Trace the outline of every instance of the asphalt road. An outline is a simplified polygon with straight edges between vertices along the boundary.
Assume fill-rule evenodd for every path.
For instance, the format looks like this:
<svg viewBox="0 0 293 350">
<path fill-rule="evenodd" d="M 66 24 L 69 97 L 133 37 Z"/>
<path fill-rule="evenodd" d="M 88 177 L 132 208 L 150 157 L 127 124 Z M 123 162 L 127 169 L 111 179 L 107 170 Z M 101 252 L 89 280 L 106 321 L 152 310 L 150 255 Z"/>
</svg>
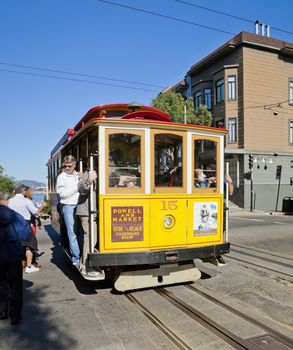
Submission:
<svg viewBox="0 0 293 350">
<path fill-rule="evenodd" d="M 293 216 L 261 214 L 246 214 L 238 215 L 232 214 L 229 219 L 229 241 L 232 243 L 258 247 L 264 249 L 281 254 L 287 255 L 293 257 L 293 253 L 292 249 L 293 243 Z"/>
<path fill-rule="evenodd" d="M 177 349 L 164 334 L 151 323 L 149 319 L 122 295 L 114 293 L 111 282 L 90 282 L 83 280 L 79 273 L 71 264 L 69 260 L 58 244 L 58 237 L 48 223 L 37 235 L 39 242 L 39 249 L 44 252 L 39 261 L 43 266 L 39 272 L 24 275 L 24 295 L 23 322 L 14 328 L 8 321 L 0 321 L 0 350 L 38 350 L 65 349 L 76 350 L 107 349 L 112 350 L 147 349 Z M 220 297 L 236 307 L 288 336 L 293 335 L 293 298 L 292 283 L 269 272 L 227 258 L 227 264 L 223 267 L 197 262 L 199 268 L 204 272 L 204 278 L 196 283 L 198 287 Z M 293 217 L 261 215 L 239 215 L 234 213 L 230 218 L 229 238 L 232 244 L 240 244 L 292 256 Z M 158 305 L 154 310 L 159 317 L 170 323 L 174 332 L 179 330 L 187 343 L 194 341 L 189 347 L 198 350 L 230 349 L 225 344 L 219 345 L 217 338 L 196 325 L 188 326 L 186 318 L 181 315 L 174 321 L 175 312 L 170 305 L 163 302 L 153 289 L 138 293 L 143 301 Z M 235 327 L 234 318 L 224 316 L 221 310 L 212 308 L 211 317 L 221 319 Z M 183 286 L 169 287 L 175 292 L 183 295 L 187 293 Z M 248 328 L 237 327 L 240 336 L 247 336 Z M 194 303 L 199 302 L 198 298 L 189 294 L 188 298 L 193 298 Z M 204 300 L 199 306 L 205 306 Z"/>
</svg>

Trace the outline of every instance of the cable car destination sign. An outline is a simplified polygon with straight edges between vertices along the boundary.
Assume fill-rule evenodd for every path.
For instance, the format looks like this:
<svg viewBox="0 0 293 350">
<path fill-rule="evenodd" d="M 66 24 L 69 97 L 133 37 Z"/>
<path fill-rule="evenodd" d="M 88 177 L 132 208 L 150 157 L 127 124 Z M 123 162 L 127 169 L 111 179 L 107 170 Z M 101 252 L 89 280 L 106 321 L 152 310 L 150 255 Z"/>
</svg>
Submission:
<svg viewBox="0 0 293 350">
<path fill-rule="evenodd" d="M 116 206 L 112 208 L 112 215 L 111 219 L 112 225 L 112 242 L 135 241 L 143 241 L 143 227 L 144 223 L 143 216 L 143 206 L 128 206 L 126 207 Z"/>
</svg>

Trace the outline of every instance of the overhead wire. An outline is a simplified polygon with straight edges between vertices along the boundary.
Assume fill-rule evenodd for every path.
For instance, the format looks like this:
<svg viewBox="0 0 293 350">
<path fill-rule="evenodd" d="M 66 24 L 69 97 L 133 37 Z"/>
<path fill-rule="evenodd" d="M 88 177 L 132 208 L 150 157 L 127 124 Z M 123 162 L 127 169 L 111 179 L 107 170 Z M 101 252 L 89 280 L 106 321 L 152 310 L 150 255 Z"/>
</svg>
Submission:
<svg viewBox="0 0 293 350">
<path fill-rule="evenodd" d="M 231 35 L 235 35 L 236 33 L 231 32 L 227 31 L 217 28 L 201 24 L 194 22 L 189 21 L 175 17 L 166 15 L 152 11 L 146 10 L 139 8 L 119 3 L 106 0 L 95 0 L 104 3 L 106 3 L 113 6 L 120 7 L 147 14 L 167 19 L 187 24 L 208 29 L 219 32 Z"/>
<path fill-rule="evenodd" d="M 232 111 L 236 110 L 253 109 L 260 108 L 264 109 L 277 108 L 283 108 L 281 105 L 290 101 L 291 100 L 286 100 L 284 101 L 277 102 L 275 103 L 267 104 L 251 106 L 243 107 L 239 107 L 231 109 L 229 110 Z"/>
<path fill-rule="evenodd" d="M 131 89 L 152 92 L 159 92 L 158 90 L 135 87 L 123 85 L 114 84 L 98 82 L 80 79 L 63 77 L 59 76 L 50 75 L 34 73 L 5 69 L 1 69 L 0 67 L 0 71 L 5 72 L 26 75 L 33 76 L 42 77 L 61 80 L 65 80 L 85 83 L 92 84 L 108 86 L 114 87 Z M 231 109 L 231 111 L 235 110 L 254 109 L 261 108 L 265 109 L 278 108 L 282 108 L 290 111 L 290 109 L 282 106 L 282 104 L 289 102 L 291 100 L 287 100 L 273 103 L 269 104 L 256 105 L 252 106 L 242 107 Z M 42 68 L 37 68 L 41 70 L 46 70 L 54 72 L 64 72 L 62 71 L 53 70 Z M 13 66 L 25 67 L 28 68 L 33 66 L 25 66 L 21 65 L 7 64 Z M 67 74 L 71 74 L 82 75 L 77 73 L 71 73 L 73 72 Z M 85 76 L 91 77 L 91 75 L 87 75 Z M 284 112 L 282 113 L 291 114 Z M 155 85 L 150 85 L 153 86 Z"/>
<path fill-rule="evenodd" d="M 0 71 L 5 72 L 18 74 L 34 76 L 43 77 L 54 79 L 72 81 L 85 83 L 99 85 L 115 87 L 122 88 L 137 90 L 152 92 L 158 92 L 158 90 L 150 89 L 139 87 L 134 87 L 123 85 L 107 83 L 98 82 L 80 79 L 72 78 L 57 76 L 42 74 L 27 72 L 18 71 L 5 69 L 0 69 Z"/>
<path fill-rule="evenodd" d="M 234 15 L 221 11 L 209 8 L 204 6 L 198 5 L 188 1 L 184 0 L 173 0 L 176 2 L 180 3 L 197 8 L 198 8 L 215 13 L 225 16 L 230 17 L 235 19 L 244 21 L 250 23 L 254 24 L 256 22 L 253 20 L 242 17 Z M 271 26 L 271 29 L 273 29 L 277 31 L 293 35 L 293 32 L 283 29 L 273 26 Z"/>
<path fill-rule="evenodd" d="M 162 86 L 132 81 L 113 78 L 90 74 L 70 72 L 68 71 L 58 70 L 40 67 L 23 65 L 8 63 L 4 62 L 0 62 L 0 65 L 4 65 L 9 66 L 34 70 L 38 70 L 56 73 L 99 79 L 120 82 L 144 86 L 155 87 L 162 89 L 165 88 Z M 106 83 L 85 80 L 72 78 L 68 78 L 43 74 L 36 74 L 34 73 L 11 70 L 0 69 L 0 71 L 12 73 L 36 76 L 56 79 L 63 80 L 67 80 L 87 83 L 101 85 L 132 89 L 137 90 L 147 91 L 158 92 L 158 90 L 148 89 L 130 86 Z M 235 35 L 235 33 L 224 31 L 220 29 L 208 26 L 203 25 L 193 22 L 188 21 L 174 17 L 165 15 L 151 11 L 146 10 L 106 0 L 97 0 L 97 1 L 109 4 L 109 5 L 116 6 L 157 16 L 201 27 L 229 34 Z M 231 17 L 251 23 L 254 23 L 254 21 L 248 19 L 223 12 L 206 7 L 194 4 L 187 1 L 181 0 L 174 0 L 174 1 L 223 15 Z M 254 108 L 265 108 L 262 104 L 261 106 L 254 106 L 244 107 L 245 109 Z M 283 30 L 271 26 L 271 28 L 282 31 Z M 293 33 L 288 31 L 283 31 L 292 34 Z"/>
<path fill-rule="evenodd" d="M 63 74 L 79 76 L 85 77 L 92 78 L 107 80 L 126 83 L 145 86 L 154 87 L 156 87 L 162 89 L 165 87 L 157 85 L 150 84 L 134 81 L 125 80 L 107 77 L 90 74 L 78 73 L 60 70 L 51 69 L 47 68 L 32 66 L 8 63 L 4 62 L 0 62 L 0 65 L 2 65 L 20 68 L 24 68 L 33 70 L 37 70 Z"/>
</svg>

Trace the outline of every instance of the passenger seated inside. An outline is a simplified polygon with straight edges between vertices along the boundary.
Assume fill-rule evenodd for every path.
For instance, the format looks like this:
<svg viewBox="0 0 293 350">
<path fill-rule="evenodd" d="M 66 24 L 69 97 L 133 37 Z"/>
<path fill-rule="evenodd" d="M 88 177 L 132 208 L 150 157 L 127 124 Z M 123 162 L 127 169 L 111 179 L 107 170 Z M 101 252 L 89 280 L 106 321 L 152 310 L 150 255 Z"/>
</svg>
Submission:
<svg viewBox="0 0 293 350">
<path fill-rule="evenodd" d="M 109 177 L 109 187 L 117 187 L 119 186 L 120 178 L 120 174 L 114 170 L 111 170 L 110 168 Z"/>
<path fill-rule="evenodd" d="M 169 186 L 172 187 L 178 187 L 182 186 L 182 167 L 180 166 L 176 166 L 169 172 L 170 178 Z"/>
<path fill-rule="evenodd" d="M 215 164 L 209 164 L 206 169 L 207 183 L 207 187 L 211 187 L 213 188 L 217 186 L 216 175 L 216 168 Z"/>
<path fill-rule="evenodd" d="M 195 187 L 198 188 L 204 188 L 208 187 L 207 182 L 206 176 L 207 177 L 204 173 L 202 169 L 196 169 L 195 172 Z"/>
<path fill-rule="evenodd" d="M 120 176 L 119 185 L 119 187 L 125 187 L 132 188 L 136 187 L 136 177 L 134 176 L 122 175 L 124 176 Z"/>
</svg>

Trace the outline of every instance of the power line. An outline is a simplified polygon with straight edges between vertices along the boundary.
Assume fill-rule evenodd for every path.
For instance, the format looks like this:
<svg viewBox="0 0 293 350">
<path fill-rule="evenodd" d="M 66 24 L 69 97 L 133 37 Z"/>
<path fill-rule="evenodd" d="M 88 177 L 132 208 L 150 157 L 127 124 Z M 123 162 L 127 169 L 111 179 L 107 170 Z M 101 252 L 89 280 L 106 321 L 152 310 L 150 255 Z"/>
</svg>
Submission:
<svg viewBox="0 0 293 350">
<path fill-rule="evenodd" d="M 156 87 L 162 89 L 165 87 L 161 86 L 150 84 L 132 81 L 125 80 L 112 78 L 88 74 L 71 72 L 67 71 L 57 70 L 39 67 L 34 66 L 30 66 L 15 64 L 8 63 L 4 62 L 0 62 L 0 65 L 4 65 L 13 67 L 24 68 L 28 69 L 45 71 L 49 72 L 66 74 L 91 78 L 95 78 L 100 79 L 113 81 L 126 83 L 138 85 L 153 87 Z"/>
<path fill-rule="evenodd" d="M 135 87 L 128 86 L 115 84 L 106 83 L 91 81 L 79 79 L 62 77 L 61 76 L 57 76 L 42 74 L 32 73 L 19 71 L 11 70 L 0 69 L 0 71 L 5 72 L 18 74 L 34 76 L 49 78 L 54 79 L 72 81 L 85 83 L 99 85 L 114 87 L 130 89 L 137 90 L 152 92 L 154 92 L 158 93 L 158 90 L 150 89 Z"/>
<path fill-rule="evenodd" d="M 224 16 L 230 17 L 235 19 L 244 21 L 250 23 L 254 24 L 255 22 L 253 20 L 230 14 L 228 13 L 202 6 L 186 1 L 182 0 L 174 0 L 174 1 L 190 6 L 198 8 L 215 13 L 220 14 Z M 271 29 L 273 29 L 277 31 L 293 35 L 293 32 L 289 31 L 279 28 L 272 26 L 271 25 Z"/>
<path fill-rule="evenodd" d="M 236 110 L 241 110 L 250 109 L 261 108 L 266 109 L 275 108 L 279 107 L 282 108 L 281 105 L 285 103 L 289 102 L 289 100 L 285 100 L 285 101 L 278 102 L 264 105 L 259 105 L 243 107 L 231 109 L 231 111 Z"/>
<path fill-rule="evenodd" d="M 192 25 L 195 26 L 204 28 L 223 33 L 228 34 L 233 36 L 237 33 L 234 33 L 223 30 L 213 27 L 208 26 L 193 22 L 182 19 L 175 17 L 169 16 L 155 12 L 146 10 L 139 8 L 134 7 L 106 0 L 97 0 L 97 1 L 109 4 L 110 5 L 124 8 L 139 12 L 148 14 L 163 18 L 168 19 L 179 22 Z"/>
<path fill-rule="evenodd" d="M 181 0 L 174 0 L 174 1 L 187 5 L 198 8 L 212 12 L 223 15 L 225 16 L 234 18 L 240 20 L 244 21 L 255 24 L 255 21 L 254 21 L 230 14 L 220 11 L 208 8 L 203 6 L 197 5 L 196 4 Z"/>
</svg>

